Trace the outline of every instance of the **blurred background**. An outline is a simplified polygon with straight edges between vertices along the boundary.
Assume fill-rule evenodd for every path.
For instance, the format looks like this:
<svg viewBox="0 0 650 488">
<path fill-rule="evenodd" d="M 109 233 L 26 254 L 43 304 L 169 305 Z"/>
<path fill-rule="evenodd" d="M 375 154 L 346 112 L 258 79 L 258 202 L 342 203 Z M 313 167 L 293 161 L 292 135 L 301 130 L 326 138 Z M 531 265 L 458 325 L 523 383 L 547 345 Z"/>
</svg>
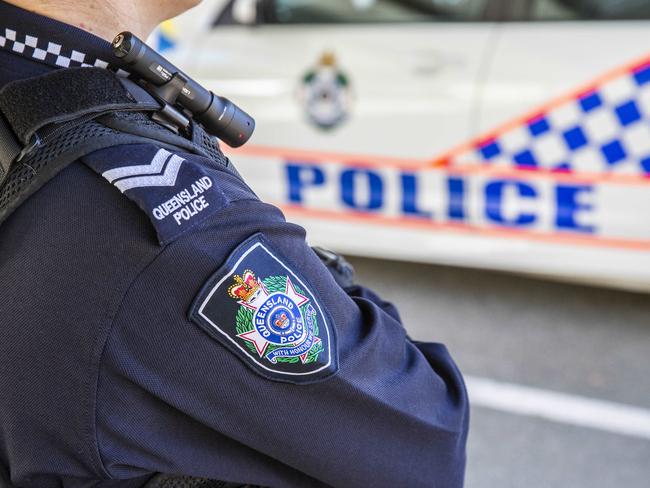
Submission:
<svg viewBox="0 0 650 488">
<path fill-rule="evenodd" d="M 327 246 L 349 256 L 361 281 L 398 305 L 413 338 L 446 343 L 466 375 L 473 406 L 467 487 L 650 487 L 650 64 L 650 1 L 642 0 L 207 0 L 186 15 L 163 24 L 149 41 L 212 91 L 231 98 L 256 118 L 258 127 L 249 145 L 227 152 L 260 197 L 281 207 L 289 219 L 307 227 L 310 244 Z"/>
</svg>

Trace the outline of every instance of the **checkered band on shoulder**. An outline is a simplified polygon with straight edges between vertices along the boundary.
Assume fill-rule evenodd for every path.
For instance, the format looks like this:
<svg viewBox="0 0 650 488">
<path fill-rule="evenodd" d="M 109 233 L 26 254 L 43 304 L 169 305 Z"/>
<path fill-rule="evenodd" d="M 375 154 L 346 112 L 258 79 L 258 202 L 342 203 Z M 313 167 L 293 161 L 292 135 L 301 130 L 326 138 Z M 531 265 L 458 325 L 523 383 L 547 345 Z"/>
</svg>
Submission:
<svg viewBox="0 0 650 488">
<path fill-rule="evenodd" d="M 644 63 L 637 65 L 628 71 L 547 110 L 538 113 L 517 125 L 497 134 L 482 139 L 469 150 L 454 158 L 453 164 L 485 163 L 508 167 L 590 173 L 610 173 L 649 176 L 650 172 L 650 58 Z"/>
<path fill-rule="evenodd" d="M 112 66 L 107 62 L 83 52 L 73 49 L 68 49 L 62 45 L 27 34 L 25 35 L 20 34 L 15 30 L 6 27 L 4 30 L 0 29 L 0 49 L 12 52 L 52 66 L 63 68 L 80 67 L 95 67 L 114 70 L 121 76 L 128 76 L 127 72 Z"/>
</svg>

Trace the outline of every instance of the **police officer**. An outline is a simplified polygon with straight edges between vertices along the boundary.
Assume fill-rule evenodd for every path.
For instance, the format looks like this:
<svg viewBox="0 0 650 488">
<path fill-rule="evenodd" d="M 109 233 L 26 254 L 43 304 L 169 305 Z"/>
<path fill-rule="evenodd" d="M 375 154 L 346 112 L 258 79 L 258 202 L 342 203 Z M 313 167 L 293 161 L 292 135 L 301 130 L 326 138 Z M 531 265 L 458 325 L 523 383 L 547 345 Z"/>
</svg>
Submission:
<svg viewBox="0 0 650 488">
<path fill-rule="evenodd" d="M 279 209 L 260 201 L 235 172 L 207 157 L 154 142 L 105 147 L 78 158 L 23 201 L 0 226 L 0 485 L 32 488 L 67 487 L 143 486 L 161 474 L 275 487 L 342 486 L 422 486 L 452 488 L 463 486 L 468 405 L 462 378 L 444 346 L 409 340 L 396 309 L 366 288 L 353 284 L 337 256 L 311 250 L 302 228 L 286 222 Z M 26 118 L 46 100 L 48 109 L 60 106 L 71 79 L 36 102 L 40 86 L 32 81 L 74 72 L 125 72 L 106 41 L 127 28 L 144 38 L 157 23 L 192 6 L 189 0 L 60 0 L 0 0 L 0 99 L 9 109 L 21 95 L 17 118 Z M 41 171 L 27 159 L 11 171 Z M 94 87 L 75 90 L 80 99 L 97 96 Z M 432 310 L 430 326 L 435 329 L 436 317 Z M 11 193 L 5 181 L 2 196 Z M 159 126 L 148 117 L 146 126 Z"/>
</svg>

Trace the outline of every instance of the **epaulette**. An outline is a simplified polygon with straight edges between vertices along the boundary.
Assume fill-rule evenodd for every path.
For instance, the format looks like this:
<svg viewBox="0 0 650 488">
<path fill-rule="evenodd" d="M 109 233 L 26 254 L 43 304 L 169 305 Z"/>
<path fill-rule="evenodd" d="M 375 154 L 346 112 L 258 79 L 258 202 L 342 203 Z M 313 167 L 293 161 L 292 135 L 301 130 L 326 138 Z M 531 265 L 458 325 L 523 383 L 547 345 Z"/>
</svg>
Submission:
<svg viewBox="0 0 650 488">
<path fill-rule="evenodd" d="M 230 202 L 231 196 L 224 193 L 224 178 L 228 178 L 223 169 L 198 156 L 162 148 L 155 144 L 140 144 L 125 146 L 116 146 L 95 152 L 81 159 L 85 164 L 105 179 L 132 201 L 147 215 L 155 229 L 161 245 L 166 245 L 192 229 L 223 208 Z"/>
</svg>

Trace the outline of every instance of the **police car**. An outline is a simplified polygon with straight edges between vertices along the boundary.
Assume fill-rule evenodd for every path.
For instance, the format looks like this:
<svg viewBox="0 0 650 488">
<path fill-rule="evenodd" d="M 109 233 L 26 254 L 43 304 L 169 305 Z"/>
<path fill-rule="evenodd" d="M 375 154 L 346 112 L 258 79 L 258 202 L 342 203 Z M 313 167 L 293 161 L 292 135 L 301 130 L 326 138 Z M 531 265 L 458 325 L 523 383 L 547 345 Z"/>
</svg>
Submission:
<svg viewBox="0 0 650 488">
<path fill-rule="evenodd" d="M 159 30 L 157 41 L 170 57 L 214 91 L 234 99 L 257 118 L 258 130 L 250 144 L 230 154 L 259 196 L 283 208 L 288 218 L 306 226 L 311 242 L 358 255 L 513 271 L 578 281 L 650 291 L 650 41 L 650 2 L 637 0 L 236 0 L 207 2 Z"/>
</svg>

